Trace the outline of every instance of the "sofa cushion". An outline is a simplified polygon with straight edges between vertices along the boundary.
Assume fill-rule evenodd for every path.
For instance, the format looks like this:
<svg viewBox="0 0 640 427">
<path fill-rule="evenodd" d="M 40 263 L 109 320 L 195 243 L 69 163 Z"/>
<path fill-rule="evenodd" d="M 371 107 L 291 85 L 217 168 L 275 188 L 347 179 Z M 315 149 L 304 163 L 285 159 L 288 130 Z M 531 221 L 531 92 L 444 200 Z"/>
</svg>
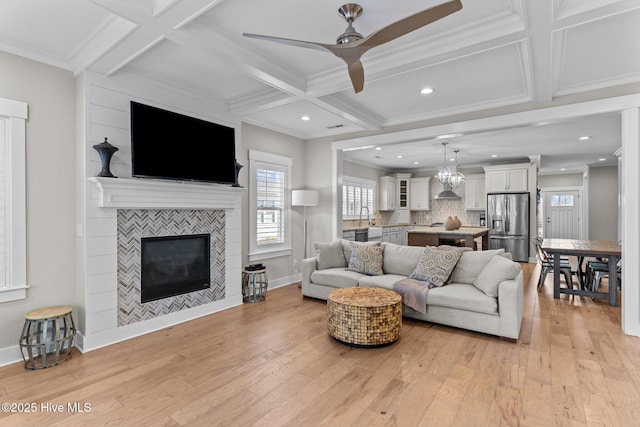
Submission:
<svg viewBox="0 0 640 427">
<path fill-rule="evenodd" d="M 341 242 L 343 250 L 344 257 L 348 266 L 351 258 L 351 241 L 346 240 L 341 238 Z M 365 245 L 378 246 L 382 245 L 381 244 L 380 240 L 376 242 L 357 242 L 361 245 Z"/>
<path fill-rule="evenodd" d="M 329 268 L 331 269 L 319 270 L 315 270 L 311 275 L 311 283 L 338 288 L 345 288 L 358 286 L 359 279 L 366 276 L 360 273 L 349 271 L 344 268 Z"/>
<path fill-rule="evenodd" d="M 403 275 L 391 274 L 385 274 L 381 276 L 364 276 L 360 278 L 358 283 L 360 287 L 361 286 L 380 288 L 383 288 L 389 290 L 394 290 L 394 284 L 399 281 L 407 277 Z"/>
<path fill-rule="evenodd" d="M 462 253 L 460 259 L 450 277 L 449 281 L 452 283 L 463 283 L 473 285 L 475 280 L 488 262 L 496 255 L 504 253 L 504 249 L 494 249 L 496 250 L 478 251 L 469 251 Z"/>
<path fill-rule="evenodd" d="M 501 256 L 494 256 L 480 273 L 473 284 L 487 295 L 491 297 L 498 297 L 498 287 L 501 281 L 513 279 L 518 275 L 521 270 L 521 266 L 519 264 Z"/>
<path fill-rule="evenodd" d="M 328 243 L 315 242 L 314 247 L 317 253 L 317 259 L 318 269 L 323 270 L 323 269 L 340 267 L 345 268 L 347 265 L 344 255 L 342 245 L 340 240 L 336 240 L 336 241 Z"/>
<path fill-rule="evenodd" d="M 473 285 L 457 283 L 451 283 L 446 286 L 441 287 L 437 287 L 430 289 L 427 295 L 427 306 L 438 306 L 489 314 L 498 315 L 498 308 L 497 299 L 488 296 Z"/>
<path fill-rule="evenodd" d="M 436 286 L 441 286 L 445 284 L 461 256 L 461 252 L 451 251 L 442 251 L 427 246 L 423 250 L 423 252 L 414 271 L 409 276 L 409 278 L 428 282 Z"/>
<path fill-rule="evenodd" d="M 383 275 L 383 256 L 384 248 L 383 246 L 362 244 L 358 242 L 350 242 L 351 250 L 351 258 L 347 269 L 349 270 L 368 275 Z"/>
<path fill-rule="evenodd" d="M 384 250 L 384 255 L 383 268 L 385 274 L 395 274 L 405 276 L 409 276 L 415 269 L 421 256 L 424 251 L 424 247 L 398 245 L 393 243 L 383 242 Z"/>
</svg>

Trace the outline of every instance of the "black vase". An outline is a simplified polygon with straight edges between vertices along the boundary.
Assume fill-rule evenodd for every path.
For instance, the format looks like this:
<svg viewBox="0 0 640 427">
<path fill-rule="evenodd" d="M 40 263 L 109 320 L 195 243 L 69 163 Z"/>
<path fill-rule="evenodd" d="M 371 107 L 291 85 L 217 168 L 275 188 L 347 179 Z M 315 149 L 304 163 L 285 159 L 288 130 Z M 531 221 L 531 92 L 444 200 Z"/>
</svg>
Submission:
<svg viewBox="0 0 640 427">
<path fill-rule="evenodd" d="M 238 179 L 240 170 L 243 168 L 243 165 L 239 164 L 236 158 L 235 163 L 235 181 L 233 185 L 231 186 L 236 187 L 242 187 L 239 183 Z"/>
<path fill-rule="evenodd" d="M 101 162 L 101 172 L 96 176 L 101 177 L 110 177 L 117 178 L 110 172 L 110 162 L 113 154 L 119 150 L 118 148 L 110 144 L 105 136 L 105 141 L 92 147 L 98 152 Z"/>
</svg>

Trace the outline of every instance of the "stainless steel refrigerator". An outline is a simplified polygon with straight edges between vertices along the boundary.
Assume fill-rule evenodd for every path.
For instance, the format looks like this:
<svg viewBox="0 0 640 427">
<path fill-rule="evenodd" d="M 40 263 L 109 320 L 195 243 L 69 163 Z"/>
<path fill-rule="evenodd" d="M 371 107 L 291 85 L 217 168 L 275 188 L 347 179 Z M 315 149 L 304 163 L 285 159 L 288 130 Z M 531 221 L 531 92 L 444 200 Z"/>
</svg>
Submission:
<svg viewBox="0 0 640 427">
<path fill-rule="evenodd" d="M 504 248 L 506 252 L 510 252 L 514 261 L 528 262 L 529 253 L 529 193 L 500 193 L 500 194 L 487 194 L 487 225 L 490 229 L 489 234 L 489 249 L 495 249 Z"/>
</svg>

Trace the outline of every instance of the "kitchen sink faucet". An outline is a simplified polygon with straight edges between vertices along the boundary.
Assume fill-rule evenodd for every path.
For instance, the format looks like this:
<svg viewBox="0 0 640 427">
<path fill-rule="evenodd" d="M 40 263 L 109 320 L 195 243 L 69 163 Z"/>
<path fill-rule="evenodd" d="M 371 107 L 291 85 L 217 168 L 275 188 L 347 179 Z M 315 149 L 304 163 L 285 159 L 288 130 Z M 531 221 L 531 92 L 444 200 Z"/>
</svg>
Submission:
<svg viewBox="0 0 640 427">
<path fill-rule="evenodd" d="M 362 213 L 363 209 L 366 209 L 367 211 L 367 220 L 369 217 L 369 210 L 367 206 L 362 206 L 359 213 L 359 220 L 358 225 L 361 226 L 363 225 L 361 224 L 362 218 Z"/>
</svg>

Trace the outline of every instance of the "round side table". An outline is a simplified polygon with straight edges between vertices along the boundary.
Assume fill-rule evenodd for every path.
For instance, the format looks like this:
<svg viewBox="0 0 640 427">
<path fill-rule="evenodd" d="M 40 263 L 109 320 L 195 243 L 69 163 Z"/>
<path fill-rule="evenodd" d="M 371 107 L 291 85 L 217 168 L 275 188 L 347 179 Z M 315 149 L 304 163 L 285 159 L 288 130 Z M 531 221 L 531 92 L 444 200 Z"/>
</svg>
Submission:
<svg viewBox="0 0 640 427">
<path fill-rule="evenodd" d="M 76 330 L 72 315 L 72 306 L 51 306 L 30 311 L 25 314 L 25 322 L 19 343 L 26 369 L 36 370 L 51 367 L 71 357 L 71 348 L 76 334 Z"/>
<path fill-rule="evenodd" d="M 243 302 L 259 302 L 265 299 L 268 286 L 268 283 L 266 275 L 266 269 L 256 270 L 248 270 L 244 269 L 242 273 L 242 288 Z"/>
<path fill-rule="evenodd" d="M 356 347 L 379 347 L 392 344 L 399 339 L 402 325 L 402 298 L 398 293 L 380 288 L 358 287 L 337 289 L 329 293 L 327 301 L 328 323 L 329 335 L 344 344 Z"/>
</svg>

